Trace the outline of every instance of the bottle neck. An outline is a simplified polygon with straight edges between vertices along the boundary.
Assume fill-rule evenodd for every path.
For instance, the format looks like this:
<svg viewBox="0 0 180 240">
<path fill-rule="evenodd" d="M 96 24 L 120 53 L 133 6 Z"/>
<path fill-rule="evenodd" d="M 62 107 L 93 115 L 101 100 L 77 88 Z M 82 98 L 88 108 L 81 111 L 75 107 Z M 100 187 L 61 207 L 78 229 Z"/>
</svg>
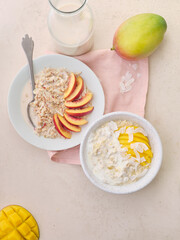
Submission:
<svg viewBox="0 0 180 240">
<path fill-rule="evenodd" d="M 83 9 L 86 5 L 87 4 L 87 0 L 69 0 L 49 0 L 49 2 L 53 10 L 55 10 L 59 15 L 66 16 L 71 16 L 76 15 L 83 10 Z"/>
</svg>

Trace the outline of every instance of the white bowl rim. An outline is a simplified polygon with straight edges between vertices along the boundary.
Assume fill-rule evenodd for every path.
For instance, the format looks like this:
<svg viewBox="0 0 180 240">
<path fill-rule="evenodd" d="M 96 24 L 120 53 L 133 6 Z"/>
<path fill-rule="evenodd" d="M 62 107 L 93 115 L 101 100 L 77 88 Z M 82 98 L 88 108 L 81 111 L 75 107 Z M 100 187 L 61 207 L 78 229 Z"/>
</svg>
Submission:
<svg viewBox="0 0 180 240">
<path fill-rule="evenodd" d="M 118 111 L 116 112 L 112 112 L 104 115 L 100 118 L 96 120 L 93 124 L 90 125 L 85 134 L 83 138 L 82 142 L 80 146 L 80 162 L 83 170 L 87 178 L 97 187 L 106 192 L 117 194 L 126 194 L 135 192 L 139 190 L 140 190 L 146 186 L 151 183 L 158 173 L 162 163 L 163 152 L 162 145 L 159 135 L 157 131 L 148 120 L 136 114 L 130 112 L 124 111 Z M 153 130 L 153 133 L 157 141 L 158 145 L 158 149 L 159 155 L 158 160 L 154 165 L 154 171 L 150 173 L 152 174 L 147 178 L 149 172 L 151 168 L 149 170 L 144 177 L 143 177 L 134 183 L 121 186 L 112 186 L 98 182 L 94 175 L 94 178 L 90 176 L 88 166 L 87 168 L 85 162 L 83 155 L 84 150 L 86 146 L 86 141 L 88 137 L 92 130 L 97 128 L 96 126 L 100 124 L 101 125 L 106 122 L 105 120 L 114 116 L 118 116 L 120 117 L 124 116 L 128 116 L 136 119 L 140 121 L 145 124 Z M 137 183 L 142 179 L 144 179 L 144 183 L 139 185 Z M 112 190 L 113 187 L 117 188 L 115 189 L 117 190 Z"/>
</svg>

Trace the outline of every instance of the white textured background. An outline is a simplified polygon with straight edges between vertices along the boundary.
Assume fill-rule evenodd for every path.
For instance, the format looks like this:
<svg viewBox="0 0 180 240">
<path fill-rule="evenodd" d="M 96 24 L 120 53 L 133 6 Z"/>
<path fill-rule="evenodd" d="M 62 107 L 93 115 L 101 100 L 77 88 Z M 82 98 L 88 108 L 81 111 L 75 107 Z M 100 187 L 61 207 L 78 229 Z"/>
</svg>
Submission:
<svg viewBox="0 0 180 240">
<path fill-rule="evenodd" d="M 167 20 L 168 28 L 165 39 L 160 47 L 150 58 L 150 75 L 146 109 L 146 117 L 155 127 L 158 131 L 162 140 L 164 151 L 163 165 L 156 179 L 144 189 L 134 194 L 121 196 L 111 195 L 95 188 L 87 179 L 79 166 L 62 165 L 50 161 L 46 152 L 35 148 L 22 140 L 17 134 L 10 123 L 7 112 L 7 99 L 8 89 L 15 75 L 26 62 L 25 56 L 21 46 L 21 38 L 26 33 L 32 36 L 35 42 L 34 57 L 42 55 L 48 50 L 53 50 L 50 36 L 47 27 L 47 17 L 49 9 L 48 0 L 0 0 L 0 76 L 0 122 L 1 126 L 0 141 L 0 208 L 10 204 L 18 204 L 22 205 L 32 212 L 40 225 L 41 240 L 67 240 L 71 239 L 88 240 L 178 240 L 180 235 L 180 143 L 179 139 L 180 131 L 180 23 L 180 0 L 89 0 L 89 4 L 93 9 L 95 17 L 95 40 L 94 49 L 107 48 L 111 47 L 114 32 L 118 25 L 127 18 L 138 13 L 151 12 L 160 14 Z"/>
</svg>

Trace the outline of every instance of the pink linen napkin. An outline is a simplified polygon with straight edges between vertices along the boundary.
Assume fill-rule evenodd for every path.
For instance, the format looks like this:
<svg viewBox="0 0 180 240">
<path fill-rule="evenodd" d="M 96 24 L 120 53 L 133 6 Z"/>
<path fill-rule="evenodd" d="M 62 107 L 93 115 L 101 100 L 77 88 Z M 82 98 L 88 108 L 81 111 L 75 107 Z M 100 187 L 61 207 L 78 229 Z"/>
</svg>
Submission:
<svg viewBox="0 0 180 240">
<path fill-rule="evenodd" d="M 83 62 L 92 69 L 99 79 L 103 88 L 105 96 L 105 113 L 117 111 L 128 111 L 139 115 L 144 117 L 144 109 L 146 100 L 146 96 L 148 87 L 148 58 L 136 61 L 128 61 L 123 59 L 114 51 L 105 49 L 103 50 L 99 50 L 93 51 L 77 57 L 75 57 Z M 60 151 L 48 151 L 51 160 L 62 163 L 75 164 L 80 164 L 79 153 L 79 146 L 66 150 Z"/>
</svg>

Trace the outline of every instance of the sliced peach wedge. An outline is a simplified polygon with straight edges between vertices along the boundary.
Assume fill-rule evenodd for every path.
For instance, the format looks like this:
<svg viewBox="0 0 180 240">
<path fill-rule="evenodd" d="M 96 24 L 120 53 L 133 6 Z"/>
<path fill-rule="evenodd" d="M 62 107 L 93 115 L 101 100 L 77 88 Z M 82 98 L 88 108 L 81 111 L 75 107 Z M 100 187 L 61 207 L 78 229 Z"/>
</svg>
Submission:
<svg viewBox="0 0 180 240">
<path fill-rule="evenodd" d="M 80 126 L 83 125 L 87 124 L 88 122 L 86 119 L 82 118 L 76 118 L 71 116 L 66 113 L 64 113 L 64 118 L 70 123 L 74 125 L 75 125 L 79 126 L 80 124 Z"/>
<path fill-rule="evenodd" d="M 69 130 L 75 132 L 80 132 L 81 130 L 81 128 L 79 126 L 73 125 L 67 121 L 64 117 L 58 114 L 58 118 L 62 125 Z"/>
<path fill-rule="evenodd" d="M 60 122 L 58 118 L 58 114 L 54 114 L 53 119 L 56 130 L 65 138 L 70 139 L 71 137 L 71 133 L 65 129 L 63 127 Z"/>
<path fill-rule="evenodd" d="M 79 99 L 75 101 L 67 101 L 65 102 L 65 106 L 68 108 L 78 108 L 82 107 L 91 101 L 91 100 L 93 96 L 94 95 L 90 92 L 86 93 L 86 95 Z"/>
<path fill-rule="evenodd" d="M 65 99 L 70 96 L 75 89 L 76 87 L 76 78 L 74 74 L 75 73 L 71 73 L 69 77 L 69 80 L 68 87 L 64 93 L 64 99 Z"/>
<path fill-rule="evenodd" d="M 88 107 L 76 109 L 66 109 L 65 112 L 70 115 L 73 116 L 77 117 L 81 117 L 89 114 L 93 111 L 94 107 L 92 106 L 90 106 Z"/>
<path fill-rule="evenodd" d="M 84 82 L 81 76 L 77 76 L 76 79 L 76 87 L 74 91 L 72 92 L 70 96 L 66 98 L 66 101 L 72 101 L 80 96 L 81 92 L 82 93 L 84 89 Z"/>
</svg>

